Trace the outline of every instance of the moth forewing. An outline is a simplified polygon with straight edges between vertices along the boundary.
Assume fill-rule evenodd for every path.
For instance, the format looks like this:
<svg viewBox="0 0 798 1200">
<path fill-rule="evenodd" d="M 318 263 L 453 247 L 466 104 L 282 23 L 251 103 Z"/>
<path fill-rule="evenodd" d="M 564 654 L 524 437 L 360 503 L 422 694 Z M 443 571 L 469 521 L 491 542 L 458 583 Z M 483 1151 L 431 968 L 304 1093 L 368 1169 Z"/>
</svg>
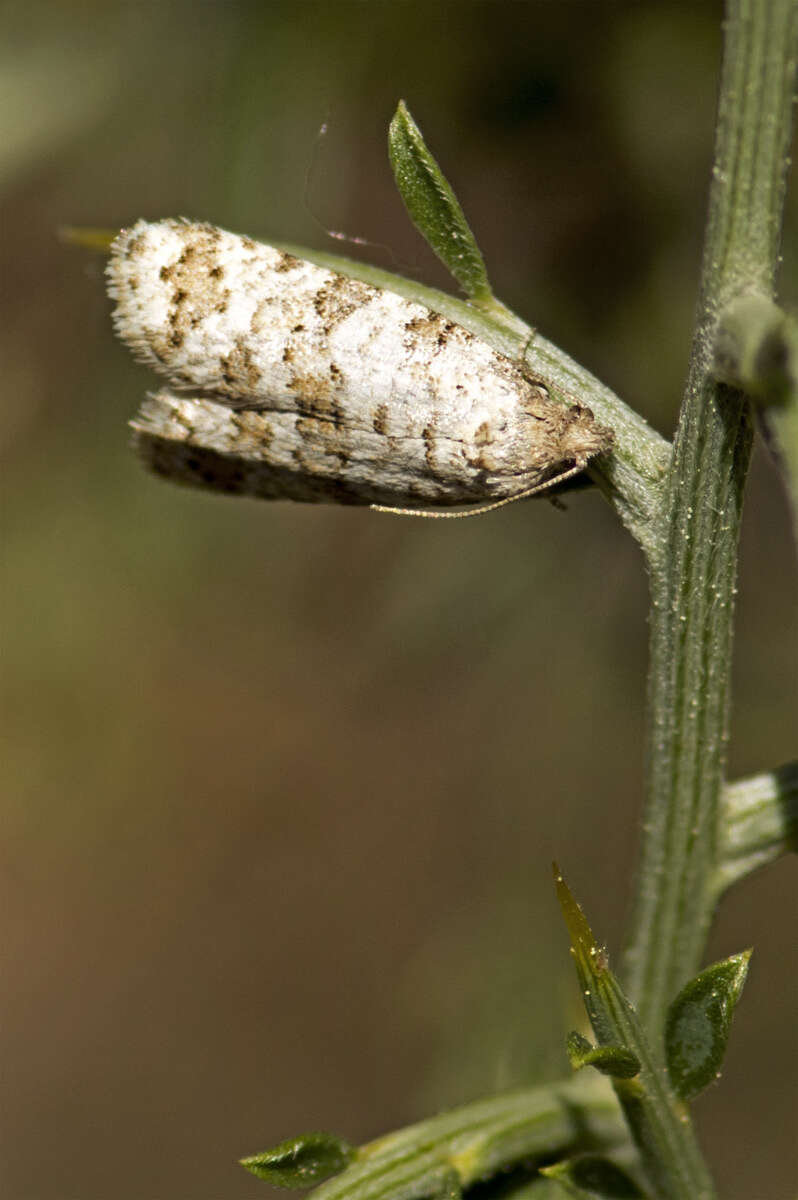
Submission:
<svg viewBox="0 0 798 1200">
<path fill-rule="evenodd" d="M 158 474 L 218 490 L 274 498 L 383 505 L 402 508 L 447 507 L 512 499 L 573 468 L 580 468 L 611 445 L 611 432 L 598 424 L 588 408 L 554 403 L 545 387 L 461 326 L 413 301 L 301 260 L 269 246 L 208 226 L 168 220 L 152 224 L 141 221 L 115 239 L 108 268 L 109 293 L 116 302 L 114 327 L 136 356 L 168 379 L 171 388 L 148 399 L 134 425 L 139 453 Z"/>
</svg>

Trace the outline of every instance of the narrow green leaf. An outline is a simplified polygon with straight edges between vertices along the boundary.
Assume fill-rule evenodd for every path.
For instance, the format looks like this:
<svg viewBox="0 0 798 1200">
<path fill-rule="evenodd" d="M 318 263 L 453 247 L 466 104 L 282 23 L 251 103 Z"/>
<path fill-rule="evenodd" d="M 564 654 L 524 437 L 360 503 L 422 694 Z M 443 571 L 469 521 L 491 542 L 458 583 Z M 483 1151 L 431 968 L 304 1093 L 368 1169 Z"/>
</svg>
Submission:
<svg viewBox="0 0 798 1200">
<path fill-rule="evenodd" d="M 564 880 L 555 862 L 553 868 L 556 892 L 570 937 L 572 954 L 583 991 L 583 999 L 595 1035 L 600 1045 L 616 1043 L 613 1023 L 607 1020 L 604 1004 L 600 1000 L 597 984 L 608 971 L 609 965 L 606 950 L 599 945 L 582 910 Z"/>
<path fill-rule="evenodd" d="M 355 1157 L 356 1150 L 342 1139 L 329 1133 L 311 1133 L 289 1139 L 266 1151 L 240 1160 L 241 1165 L 259 1178 L 274 1186 L 297 1189 L 308 1187 L 342 1171 Z"/>
<path fill-rule="evenodd" d="M 469 297 L 477 303 L 491 303 L 492 295 L 484 261 L 455 194 L 426 145 L 421 133 L 403 102 L 400 102 L 389 129 L 389 156 L 396 183 L 411 220 Z"/>
<path fill-rule="evenodd" d="M 644 1194 L 629 1175 L 609 1160 L 595 1155 L 587 1155 L 564 1161 L 542 1169 L 541 1174 L 558 1182 L 569 1195 L 600 1200 L 641 1200 Z"/>
<path fill-rule="evenodd" d="M 611 969 L 606 950 L 599 946 L 585 917 L 555 864 L 554 870 L 557 893 L 569 933 L 582 996 L 599 1049 L 623 1050 L 631 1055 L 639 1069 L 633 1078 L 613 1076 L 612 1083 L 649 1177 L 660 1200 L 709 1200 L 713 1195 L 713 1187 L 682 1103 L 671 1087 L 659 1057 L 649 1045 L 636 1013 Z M 577 1053 L 583 1047 L 574 1041 L 570 1044 Z"/>
<path fill-rule="evenodd" d="M 632 1078 L 640 1072 L 640 1060 L 631 1052 L 624 1048 L 616 1045 L 605 1045 L 595 1048 L 586 1038 L 574 1031 L 567 1036 L 567 1051 L 571 1065 L 575 1071 L 585 1066 L 592 1066 L 603 1074 L 613 1077 L 627 1079 Z"/>
<path fill-rule="evenodd" d="M 665 1033 L 666 1059 L 671 1082 L 678 1095 L 684 1100 L 691 1100 L 717 1078 L 725 1052 L 734 1011 L 746 979 L 751 949 L 708 967 L 684 987 L 668 1009 Z"/>
</svg>

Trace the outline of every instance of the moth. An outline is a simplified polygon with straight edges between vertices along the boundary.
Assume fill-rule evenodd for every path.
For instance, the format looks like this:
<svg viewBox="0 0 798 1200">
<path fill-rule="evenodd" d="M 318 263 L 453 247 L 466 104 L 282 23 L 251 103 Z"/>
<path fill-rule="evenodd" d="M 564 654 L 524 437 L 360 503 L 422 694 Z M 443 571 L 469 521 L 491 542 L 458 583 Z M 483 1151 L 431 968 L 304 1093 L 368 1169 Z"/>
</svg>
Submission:
<svg viewBox="0 0 798 1200">
<path fill-rule="evenodd" d="M 493 507 L 532 493 L 577 472 L 612 445 L 612 432 L 598 423 L 587 407 L 553 402 L 543 384 L 529 377 L 520 363 L 502 355 L 459 324 L 400 295 L 336 273 L 259 242 L 209 225 L 169 219 L 151 223 L 142 220 L 120 233 L 112 244 L 107 274 L 115 330 L 137 358 L 166 379 L 168 387 L 149 396 L 133 422 L 135 448 L 148 467 L 163 477 L 223 492 L 313 502 L 330 501 L 444 515 L 455 506 Z"/>
</svg>

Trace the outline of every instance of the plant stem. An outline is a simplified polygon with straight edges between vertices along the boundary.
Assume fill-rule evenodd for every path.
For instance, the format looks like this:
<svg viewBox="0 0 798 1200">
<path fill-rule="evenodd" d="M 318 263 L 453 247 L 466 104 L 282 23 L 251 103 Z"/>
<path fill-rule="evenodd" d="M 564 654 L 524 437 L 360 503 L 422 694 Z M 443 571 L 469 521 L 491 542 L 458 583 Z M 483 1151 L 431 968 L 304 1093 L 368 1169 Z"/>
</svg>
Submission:
<svg viewBox="0 0 798 1200">
<path fill-rule="evenodd" d="M 770 772 L 727 785 L 722 796 L 721 835 L 715 885 L 716 894 L 720 896 L 725 890 L 747 876 L 753 871 L 774 861 L 786 852 L 798 852 L 798 762 L 791 762 Z"/>
<path fill-rule="evenodd" d="M 407 1127 L 358 1148 L 353 1164 L 312 1192 L 315 1200 L 442 1200 L 511 1167 L 569 1156 L 591 1150 L 605 1152 L 628 1146 L 628 1136 L 610 1088 L 602 1077 L 579 1077 L 555 1086 L 522 1089 L 473 1103 Z"/>
<path fill-rule="evenodd" d="M 700 963 L 715 902 L 713 879 L 717 861 L 719 800 L 724 771 L 734 596 L 742 499 L 752 437 L 749 405 L 743 393 L 717 382 L 712 375 L 715 333 L 725 305 L 750 291 L 772 296 L 778 260 L 794 84 L 798 6 L 794 0 L 728 0 L 716 143 L 700 296 L 690 366 L 661 517 L 660 551 L 651 557 L 651 664 L 648 701 L 647 796 L 638 891 L 626 964 L 626 985 L 654 1045 L 658 1047 L 666 1006 Z"/>
</svg>

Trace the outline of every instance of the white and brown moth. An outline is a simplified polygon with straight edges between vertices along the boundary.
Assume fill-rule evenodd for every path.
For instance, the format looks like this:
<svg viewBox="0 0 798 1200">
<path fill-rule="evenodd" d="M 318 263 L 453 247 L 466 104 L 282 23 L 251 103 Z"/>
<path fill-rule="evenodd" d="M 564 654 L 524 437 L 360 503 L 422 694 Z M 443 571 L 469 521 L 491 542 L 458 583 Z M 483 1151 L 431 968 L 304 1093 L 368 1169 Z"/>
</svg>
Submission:
<svg viewBox="0 0 798 1200">
<path fill-rule="evenodd" d="M 508 502 L 577 472 L 612 444 L 612 432 L 598 424 L 587 407 L 555 404 L 542 384 L 529 378 L 519 363 L 501 355 L 458 324 L 402 296 L 335 273 L 251 239 L 204 224 L 165 220 L 154 223 L 140 221 L 114 239 L 107 271 L 115 329 L 137 358 L 165 377 L 170 387 L 149 397 L 133 422 L 136 448 L 147 465 L 162 476 L 216 490 L 260 497 L 400 507 L 404 510 Z"/>
</svg>

